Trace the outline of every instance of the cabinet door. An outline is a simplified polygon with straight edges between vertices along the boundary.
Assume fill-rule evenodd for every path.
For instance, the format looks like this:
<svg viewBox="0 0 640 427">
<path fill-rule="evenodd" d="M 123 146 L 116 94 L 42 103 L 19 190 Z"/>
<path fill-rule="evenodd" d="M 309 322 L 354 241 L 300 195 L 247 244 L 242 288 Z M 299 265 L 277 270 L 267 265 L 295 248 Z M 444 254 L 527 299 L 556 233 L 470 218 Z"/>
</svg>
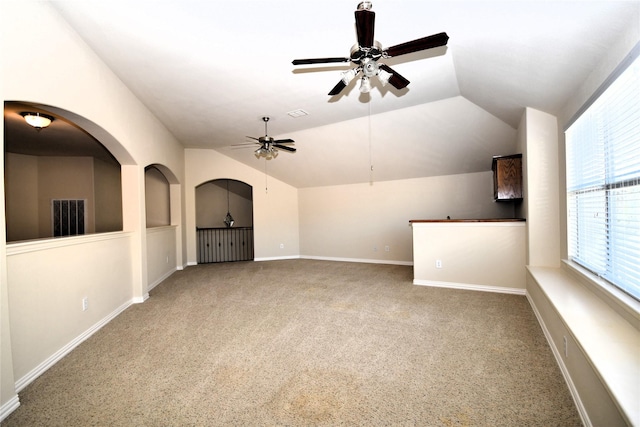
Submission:
<svg viewBox="0 0 640 427">
<path fill-rule="evenodd" d="M 492 166 L 494 179 L 494 200 L 499 201 L 517 201 L 522 200 L 523 196 L 522 185 L 522 154 L 510 156 L 494 157 Z"/>
</svg>

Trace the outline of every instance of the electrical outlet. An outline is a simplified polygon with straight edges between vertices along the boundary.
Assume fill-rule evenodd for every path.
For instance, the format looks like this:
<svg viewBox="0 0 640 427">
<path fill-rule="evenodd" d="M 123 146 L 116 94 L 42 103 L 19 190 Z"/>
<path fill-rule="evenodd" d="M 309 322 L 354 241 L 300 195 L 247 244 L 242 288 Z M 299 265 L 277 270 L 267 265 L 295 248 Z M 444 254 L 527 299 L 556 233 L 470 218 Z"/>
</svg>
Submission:
<svg viewBox="0 0 640 427">
<path fill-rule="evenodd" d="M 284 248 L 284 244 L 282 242 L 280 245 L 280 249 L 283 249 Z"/>
<path fill-rule="evenodd" d="M 86 311 L 88 308 L 88 298 L 86 297 L 85 296 L 82 300 L 82 311 Z"/>
<path fill-rule="evenodd" d="M 385 248 L 385 252 L 389 252 L 390 250 L 390 249 L 389 245 L 386 245 Z"/>
<path fill-rule="evenodd" d="M 440 260 L 436 260 L 435 262 L 436 268 L 441 269 L 442 267 L 442 261 Z"/>
<path fill-rule="evenodd" d="M 377 251 L 377 247 L 375 245 L 373 248 L 374 253 L 375 252 Z"/>
</svg>

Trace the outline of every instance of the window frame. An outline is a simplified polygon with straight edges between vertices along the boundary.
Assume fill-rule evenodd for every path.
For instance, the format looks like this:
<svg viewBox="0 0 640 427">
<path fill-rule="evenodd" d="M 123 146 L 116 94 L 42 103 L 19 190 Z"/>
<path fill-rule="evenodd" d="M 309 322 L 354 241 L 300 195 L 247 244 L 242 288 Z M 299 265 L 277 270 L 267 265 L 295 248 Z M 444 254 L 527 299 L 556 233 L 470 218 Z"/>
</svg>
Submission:
<svg viewBox="0 0 640 427">
<path fill-rule="evenodd" d="M 611 74 L 577 111 L 564 127 L 563 132 L 565 143 L 565 184 L 563 190 L 566 213 L 566 227 L 564 235 L 566 246 L 566 259 L 562 261 L 567 268 L 583 282 L 588 284 L 599 294 L 605 298 L 610 305 L 612 301 L 618 306 L 622 305 L 625 311 L 629 311 L 633 318 L 638 318 L 640 305 L 640 296 L 633 295 L 623 288 L 610 281 L 576 261 L 572 260 L 570 256 L 571 225 L 569 215 L 573 195 L 577 192 L 568 188 L 568 175 L 570 160 L 568 153 L 566 132 L 603 94 L 636 60 L 640 61 L 640 43 L 637 43 L 631 51 Z M 621 184 L 626 185 L 629 180 L 624 180 L 620 183 L 611 184 L 606 182 L 602 188 L 607 205 L 607 211 L 610 207 L 609 193 Z M 637 185 L 638 178 L 631 180 Z M 607 223 L 611 218 L 607 217 Z M 606 235 L 609 236 L 609 230 Z"/>
</svg>

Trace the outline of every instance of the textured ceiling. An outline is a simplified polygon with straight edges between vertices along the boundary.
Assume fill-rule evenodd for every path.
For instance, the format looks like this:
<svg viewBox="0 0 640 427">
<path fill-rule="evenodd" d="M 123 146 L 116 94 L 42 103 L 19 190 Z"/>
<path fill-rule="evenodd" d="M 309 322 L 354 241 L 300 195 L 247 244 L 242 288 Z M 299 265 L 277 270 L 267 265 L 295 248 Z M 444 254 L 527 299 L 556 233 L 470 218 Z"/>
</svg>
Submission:
<svg viewBox="0 0 640 427">
<path fill-rule="evenodd" d="M 638 25 L 639 2 L 631 1 L 372 1 L 376 15 L 375 38 L 385 47 L 444 31 L 450 36 L 448 46 L 389 59 L 385 62 L 412 82 L 404 90 L 378 86 L 368 95 L 361 95 L 353 81 L 338 97 L 327 96 L 349 64 L 293 67 L 293 58 L 345 57 L 356 40 L 353 14 L 358 2 L 345 0 L 203 1 L 166 0 L 143 1 L 56 1 L 50 2 L 88 44 L 186 147 L 212 148 L 255 168 L 264 171 L 265 159 L 256 159 L 251 148 L 232 147 L 265 134 L 261 116 L 270 116 L 269 136 L 295 139 L 296 154 L 284 152 L 267 164 L 269 174 L 297 187 L 304 187 L 475 172 L 490 169 L 491 156 L 515 152 L 515 130 L 526 106 L 555 114 L 630 25 Z M 301 108 L 309 113 L 306 117 L 292 118 L 287 113 Z"/>
</svg>

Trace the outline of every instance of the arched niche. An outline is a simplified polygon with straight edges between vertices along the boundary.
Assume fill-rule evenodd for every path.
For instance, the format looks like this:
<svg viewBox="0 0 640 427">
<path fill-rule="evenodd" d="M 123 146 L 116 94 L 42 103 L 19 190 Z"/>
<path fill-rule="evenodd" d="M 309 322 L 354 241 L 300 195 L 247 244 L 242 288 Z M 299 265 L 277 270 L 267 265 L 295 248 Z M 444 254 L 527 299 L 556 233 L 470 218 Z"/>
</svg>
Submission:
<svg viewBox="0 0 640 427">
<path fill-rule="evenodd" d="M 215 179 L 196 186 L 196 228 L 209 228 L 226 227 L 224 220 L 228 211 L 234 219 L 234 227 L 253 227 L 253 187 L 241 181 L 230 179 Z"/>
<path fill-rule="evenodd" d="M 159 164 L 153 164 L 145 167 L 145 200 L 146 222 L 147 228 L 166 226 L 179 223 L 175 217 L 175 209 L 172 209 L 172 204 L 178 204 L 177 208 L 179 209 L 179 197 L 176 197 L 175 192 L 172 198 L 172 187 L 179 187 L 179 183 L 176 176 L 166 166 Z"/>
<path fill-rule="evenodd" d="M 254 260 L 253 214 L 253 191 L 251 186 L 243 182 L 231 179 L 216 179 L 204 183 L 196 187 L 196 224 L 197 258 L 199 264 L 208 263 Z M 234 220 L 230 223 L 224 221 L 229 216 Z"/>
</svg>

